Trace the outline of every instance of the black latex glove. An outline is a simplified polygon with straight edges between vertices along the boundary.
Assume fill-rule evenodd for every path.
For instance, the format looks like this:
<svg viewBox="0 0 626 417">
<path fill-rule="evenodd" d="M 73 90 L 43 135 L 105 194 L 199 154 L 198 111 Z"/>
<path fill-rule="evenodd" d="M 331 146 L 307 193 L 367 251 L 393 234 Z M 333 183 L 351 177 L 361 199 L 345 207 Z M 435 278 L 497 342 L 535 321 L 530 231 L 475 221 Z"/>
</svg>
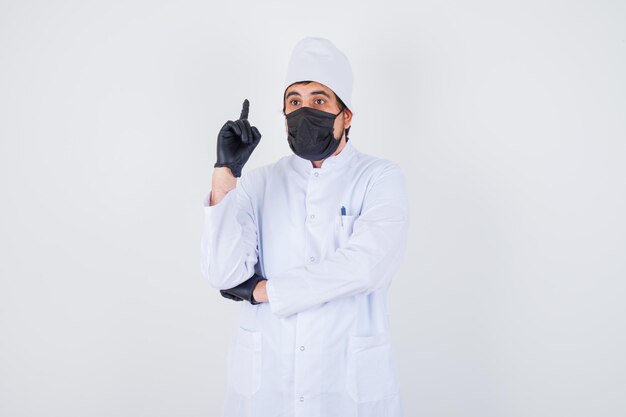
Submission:
<svg viewBox="0 0 626 417">
<path fill-rule="evenodd" d="M 229 167 L 235 177 L 240 177 L 242 168 L 248 160 L 251 154 L 261 139 L 261 135 L 256 127 L 250 125 L 248 120 L 249 104 L 248 99 L 245 99 L 239 120 L 234 121 L 229 120 L 225 123 L 218 134 L 217 145 L 217 161 L 213 167 Z"/>
<path fill-rule="evenodd" d="M 267 279 L 255 273 L 252 277 L 240 284 L 232 288 L 224 290 L 219 290 L 223 297 L 231 299 L 235 301 L 240 301 L 245 300 L 255 305 L 260 303 L 255 300 L 253 296 L 253 292 L 257 284 L 261 281 Z"/>
</svg>

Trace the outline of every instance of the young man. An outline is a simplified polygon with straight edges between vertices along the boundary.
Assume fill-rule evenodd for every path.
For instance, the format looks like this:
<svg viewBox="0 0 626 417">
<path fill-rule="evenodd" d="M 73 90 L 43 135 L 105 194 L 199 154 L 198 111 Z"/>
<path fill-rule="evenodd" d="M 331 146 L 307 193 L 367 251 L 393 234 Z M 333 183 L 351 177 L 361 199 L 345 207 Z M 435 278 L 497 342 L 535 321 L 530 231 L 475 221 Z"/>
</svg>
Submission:
<svg viewBox="0 0 626 417">
<path fill-rule="evenodd" d="M 329 40 L 318 38 L 305 38 L 296 45 L 290 61 L 285 85 L 284 106 L 288 143 L 293 153 L 272 164 L 254 169 L 241 176 L 241 170 L 262 137 L 257 129 L 249 124 L 247 99 L 239 120 L 227 122 L 218 134 L 217 155 L 211 191 L 204 201 L 205 220 L 202 241 L 202 271 L 208 281 L 226 297 L 242 302 L 238 324 L 232 334 L 228 356 L 228 386 L 222 417 L 332 417 L 336 416 L 397 417 L 403 416 L 395 358 L 389 324 L 387 300 L 388 288 L 404 257 L 409 219 L 409 211 L 403 174 L 397 165 L 389 161 L 359 152 L 348 137 L 352 116 L 352 71 L 348 59 Z"/>
</svg>

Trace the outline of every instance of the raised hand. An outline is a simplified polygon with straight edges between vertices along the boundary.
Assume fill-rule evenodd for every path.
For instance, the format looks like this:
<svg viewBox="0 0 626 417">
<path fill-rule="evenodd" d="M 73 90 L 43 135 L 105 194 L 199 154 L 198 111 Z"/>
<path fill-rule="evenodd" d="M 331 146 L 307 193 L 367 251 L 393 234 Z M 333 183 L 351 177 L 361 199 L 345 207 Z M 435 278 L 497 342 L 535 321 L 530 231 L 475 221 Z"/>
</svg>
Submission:
<svg viewBox="0 0 626 417">
<path fill-rule="evenodd" d="M 217 145 L 217 160 L 214 167 L 229 167 L 235 177 L 240 177 L 242 168 L 248 160 L 251 154 L 260 141 L 261 135 L 256 127 L 250 125 L 248 120 L 249 106 L 249 101 L 245 98 L 239 119 L 235 121 L 230 120 L 225 123 L 218 134 Z"/>
</svg>

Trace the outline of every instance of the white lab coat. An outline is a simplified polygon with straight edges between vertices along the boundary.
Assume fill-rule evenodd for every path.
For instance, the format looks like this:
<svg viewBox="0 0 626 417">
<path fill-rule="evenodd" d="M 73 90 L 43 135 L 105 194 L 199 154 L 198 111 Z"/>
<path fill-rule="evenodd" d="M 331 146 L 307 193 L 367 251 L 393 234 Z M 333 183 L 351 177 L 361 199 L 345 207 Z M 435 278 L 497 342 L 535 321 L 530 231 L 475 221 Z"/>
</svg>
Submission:
<svg viewBox="0 0 626 417">
<path fill-rule="evenodd" d="M 358 152 L 350 140 L 338 155 L 327 158 L 320 168 L 314 168 L 310 162 L 295 155 L 286 156 L 272 164 L 254 169 L 242 175 L 236 187 L 218 204 L 209 207 L 209 195 L 204 198 L 205 221 L 201 245 L 203 274 L 215 289 L 226 289 L 236 286 L 257 272 L 266 277 L 269 302 L 253 305 L 245 301 L 241 302 L 238 322 L 231 334 L 228 362 L 227 391 L 222 410 L 223 417 L 403 417 L 395 354 L 392 346 L 387 303 L 388 288 L 404 257 L 409 217 L 404 175 L 395 163 Z M 340 216 L 342 205 L 347 215 Z"/>
</svg>

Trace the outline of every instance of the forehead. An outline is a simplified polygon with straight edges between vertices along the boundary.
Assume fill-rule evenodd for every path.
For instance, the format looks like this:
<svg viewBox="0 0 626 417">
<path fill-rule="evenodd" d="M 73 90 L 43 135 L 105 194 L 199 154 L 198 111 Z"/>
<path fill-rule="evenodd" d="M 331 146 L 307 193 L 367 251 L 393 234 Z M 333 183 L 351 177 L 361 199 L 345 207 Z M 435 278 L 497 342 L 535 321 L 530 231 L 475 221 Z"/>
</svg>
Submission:
<svg viewBox="0 0 626 417">
<path fill-rule="evenodd" d="M 285 96 L 291 92 L 298 93 L 303 96 L 316 92 L 322 91 L 326 92 L 332 99 L 334 96 L 334 92 L 329 88 L 323 84 L 316 82 L 311 82 L 307 84 L 300 84 L 296 83 L 289 86 L 285 92 Z"/>
</svg>

